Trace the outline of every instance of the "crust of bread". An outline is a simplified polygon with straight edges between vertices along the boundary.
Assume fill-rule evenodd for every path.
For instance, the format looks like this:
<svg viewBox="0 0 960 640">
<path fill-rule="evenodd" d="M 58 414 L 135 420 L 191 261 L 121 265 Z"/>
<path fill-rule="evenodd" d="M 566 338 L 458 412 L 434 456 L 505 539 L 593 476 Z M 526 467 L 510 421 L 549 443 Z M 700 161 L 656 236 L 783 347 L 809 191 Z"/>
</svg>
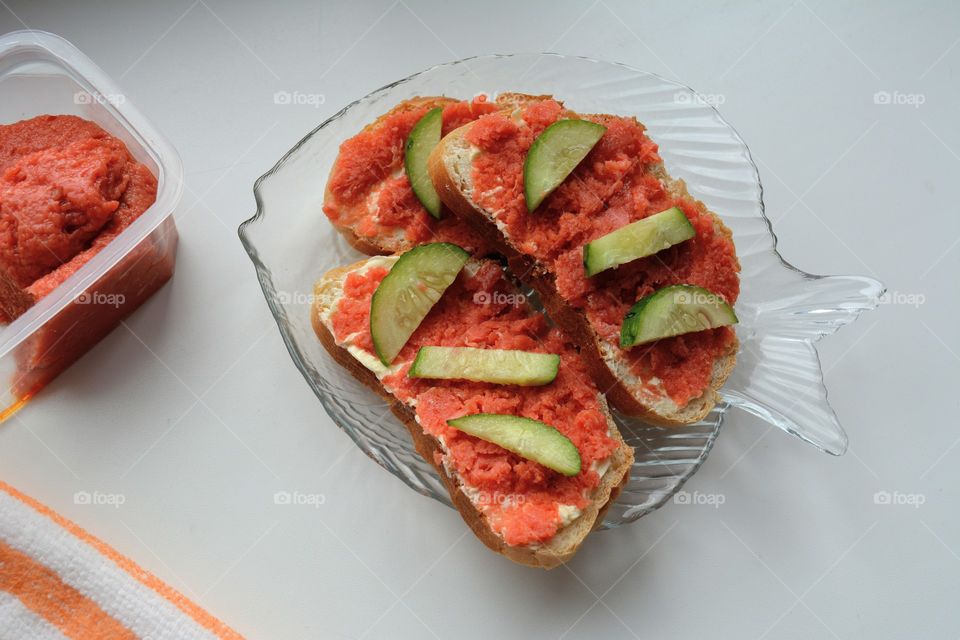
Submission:
<svg viewBox="0 0 960 640">
<path fill-rule="evenodd" d="M 624 413 L 661 426 L 676 426 L 694 423 L 704 418 L 720 398 L 719 389 L 735 367 L 738 344 L 735 337 L 730 349 L 715 360 L 708 389 L 681 408 L 668 399 L 653 402 L 643 397 L 637 383 L 631 383 L 632 374 L 626 362 L 604 354 L 604 341 L 593 330 L 584 314 L 568 304 L 557 291 L 554 277 L 545 266 L 518 250 L 498 228 L 493 219 L 481 208 L 472 202 L 468 173 L 472 170 L 470 147 L 465 137 L 472 122 L 448 134 L 429 156 L 428 169 L 436 190 L 446 207 L 465 220 L 493 247 L 505 256 L 514 275 L 536 289 L 549 315 L 581 349 L 581 355 L 601 390 L 605 392 L 611 404 Z M 684 182 L 669 175 L 661 164 L 655 170 L 672 195 L 689 199 L 704 212 L 710 215 L 717 231 L 731 237 L 731 233 L 716 214 L 709 210 L 702 202 L 691 197 Z"/>
<path fill-rule="evenodd" d="M 614 453 L 610 466 L 593 495 L 591 504 L 585 508 L 577 519 L 562 529 L 545 545 L 509 546 L 489 525 L 481 513 L 465 494 L 456 478 L 450 475 L 443 465 L 437 463 L 435 454 L 441 446 L 437 439 L 425 433 L 417 421 L 411 407 L 399 401 L 386 390 L 374 374 L 337 343 L 330 330 L 322 320 L 322 313 L 326 310 L 332 293 L 342 286 L 347 274 L 364 265 L 366 260 L 329 271 L 316 285 L 311 318 L 314 329 L 321 343 L 334 359 L 357 379 L 376 392 L 388 402 L 393 413 L 406 428 L 419 454 L 434 467 L 447 488 L 453 504 L 472 531 L 487 547 L 517 563 L 538 568 L 551 569 L 567 561 L 576 553 L 586 536 L 603 521 L 604 514 L 628 481 L 633 458 L 632 448 L 624 442 L 604 403 L 604 407 L 610 430 L 620 445 Z"/>
<path fill-rule="evenodd" d="M 336 229 L 354 249 L 368 255 L 387 255 L 403 252 L 413 247 L 412 243 L 402 236 L 383 236 L 365 237 L 358 235 L 352 227 L 334 224 Z M 459 101 L 457 99 L 441 96 L 418 96 L 402 102 L 364 127 L 360 133 L 374 128 L 387 118 L 395 114 L 422 108 L 442 107 Z M 503 109 L 517 109 L 528 102 L 546 99 L 549 96 L 533 96 L 516 93 L 504 93 L 497 96 L 495 103 Z M 333 174 L 332 169 L 324 193 L 324 201 L 329 203 L 332 199 L 329 185 Z"/>
</svg>

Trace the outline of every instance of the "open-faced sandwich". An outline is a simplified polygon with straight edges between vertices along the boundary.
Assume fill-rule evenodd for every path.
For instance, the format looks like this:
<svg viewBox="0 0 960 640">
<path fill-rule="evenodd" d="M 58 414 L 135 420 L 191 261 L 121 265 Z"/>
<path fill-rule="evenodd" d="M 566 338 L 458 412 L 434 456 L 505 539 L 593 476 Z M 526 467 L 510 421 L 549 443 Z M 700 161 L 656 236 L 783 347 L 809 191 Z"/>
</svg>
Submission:
<svg viewBox="0 0 960 640">
<path fill-rule="evenodd" d="M 471 101 L 461 101 L 446 97 L 417 97 L 400 103 L 342 144 L 327 182 L 323 211 L 338 230 L 359 251 L 371 255 L 400 253 L 424 242 L 441 241 L 455 243 L 476 255 L 486 254 L 490 248 L 480 245 L 482 238 L 468 224 L 446 211 L 432 186 L 426 167 L 426 158 L 443 136 L 485 114 L 518 107 L 534 98 L 518 94 L 501 94 L 494 102 L 481 95 Z"/>
<path fill-rule="evenodd" d="M 429 173 L 443 203 L 477 230 L 493 248 L 507 257 L 513 273 L 538 291 L 549 314 L 576 343 L 601 388 L 616 408 L 659 425 L 687 424 L 702 419 L 716 403 L 719 388 L 734 366 L 738 342 L 731 325 L 737 321 L 732 308 L 739 292 L 739 265 L 730 233 L 717 216 L 688 194 L 684 183 L 669 176 L 643 126 L 635 118 L 606 115 L 578 115 L 551 98 L 529 99 L 512 108 L 488 114 L 446 135 L 429 156 Z"/>
<path fill-rule="evenodd" d="M 429 243 L 397 256 L 375 257 L 331 271 L 316 284 L 312 320 L 321 342 L 340 364 L 391 402 L 392 410 L 408 429 L 419 453 L 436 468 L 464 520 L 488 547 L 519 563 L 549 569 L 571 558 L 627 479 L 634 452 L 623 441 L 598 390 L 573 345 L 525 302 L 496 261 L 472 259 L 463 249 L 449 243 Z"/>
<path fill-rule="evenodd" d="M 437 469 L 460 513 L 485 545 L 520 563 L 549 568 L 569 559 L 627 481 L 633 455 L 609 414 L 604 396 L 625 413 L 668 426 L 700 420 L 716 402 L 717 390 L 733 368 L 737 346 L 733 305 L 739 292 L 739 266 L 730 233 L 714 213 L 689 195 L 683 182 L 670 178 L 643 126 L 633 118 L 604 115 L 580 116 L 550 97 L 503 94 L 494 102 L 419 97 L 402 103 L 342 145 L 327 184 L 324 212 L 353 246 L 376 257 L 329 272 L 316 284 L 312 323 L 324 347 L 351 373 L 390 400 L 392 409 L 408 429 L 419 453 Z M 534 286 L 557 327 L 527 304 L 516 288 L 516 280 Z M 505 256 L 512 274 L 485 255 Z"/>
</svg>

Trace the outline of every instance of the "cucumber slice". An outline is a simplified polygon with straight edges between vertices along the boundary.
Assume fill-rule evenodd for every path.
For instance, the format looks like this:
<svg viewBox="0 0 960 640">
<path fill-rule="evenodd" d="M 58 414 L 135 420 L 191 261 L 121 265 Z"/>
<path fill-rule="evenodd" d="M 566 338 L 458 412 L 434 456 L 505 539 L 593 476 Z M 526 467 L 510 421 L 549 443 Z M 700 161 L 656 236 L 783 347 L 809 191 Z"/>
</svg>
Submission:
<svg viewBox="0 0 960 640">
<path fill-rule="evenodd" d="M 676 285 L 666 287 L 640 299 L 628 312 L 622 324 L 620 343 L 621 348 L 627 348 L 664 338 L 734 324 L 739 322 L 731 306 L 719 296 L 706 289 L 691 285 Z"/>
<path fill-rule="evenodd" d="M 551 192 L 558 187 L 583 159 L 600 139 L 606 130 L 604 126 L 587 120 L 571 119 L 557 121 L 546 128 L 533 142 L 526 157 L 524 165 L 524 192 L 528 211 L 533 212 Z"/>
<path fill-rule="evenodd" d="M 427 168 L 427 159 L 431 152 L 441 139 L 442 127 L 442 108 L 438 107 L 430 110 L 415 124 L 408 137 L 405 144 L 405 170 L 415 195 L 431 215 L 438 220 L 441 216 L 441 201 L 430 179 Z"/>
<path fill-rule="evenodd" d="M 520 416 L 496 414 L 477 414 L 446 421 L 452 426 L 464 432 L 500 446 L 522 457 L 539 463 L 566 476 L 575 476 L 581 471 L 581 458 L 576 446 L 565 436 L 555 428 L 542 422 Z"/>
<path fill-rule="evenodd" d="M 430 243 L 413 248 L 401 256 L 381 282 L 372 296 L 370 312 L 370 331 L 376 354 L 385 365 L 389 366 L 448 286 L 453 282 L 469 258 L 469 254 L 457 245 L 446 243 Z"/>
<path fill-rule="evenodd" d="M 560 355 L 510 350 L 457 347 L 422 346 L 408 373 L 411 378 L 459 379 L 500 384 L 511 384 L 525 386 L 546 385 L 555 379 L 560 363 Z"/>
<path fill-rule="evenodd" d="M 586 275 L 589 277 L 606 270 L 658 252 L 669 247 L 694 237 L 697 233 L 680 208 L 674 207 L 626 225 L 585 245 L 583 253 Z"/>
</svg>

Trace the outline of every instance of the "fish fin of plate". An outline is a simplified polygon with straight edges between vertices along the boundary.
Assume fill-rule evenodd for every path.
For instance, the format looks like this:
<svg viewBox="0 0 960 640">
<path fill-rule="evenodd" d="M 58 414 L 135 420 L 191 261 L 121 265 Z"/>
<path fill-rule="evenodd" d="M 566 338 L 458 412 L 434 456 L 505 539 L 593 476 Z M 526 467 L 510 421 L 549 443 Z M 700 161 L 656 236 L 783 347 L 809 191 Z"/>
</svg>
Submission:
<svg viewBox="0 0 960 640">
<path fill-rule="evenodd" d="M 737 307 L 738 312 L 751 316 L 747 325 L 750 329 L 739 334 L 741 344 L 737 367 L 721 392 L 725 401 L 834 455 L 840 455 L 847 450 L 847 437 L 828 400 L 820 361 L 814 342 L 856 319 L 860 313 L 877 307 L 884 290 L 880 283 L 870 278 L 855 276 L 813 276 L 796 272 L 792 278 L 779 282 L 777 298 Z"/>
</svg>

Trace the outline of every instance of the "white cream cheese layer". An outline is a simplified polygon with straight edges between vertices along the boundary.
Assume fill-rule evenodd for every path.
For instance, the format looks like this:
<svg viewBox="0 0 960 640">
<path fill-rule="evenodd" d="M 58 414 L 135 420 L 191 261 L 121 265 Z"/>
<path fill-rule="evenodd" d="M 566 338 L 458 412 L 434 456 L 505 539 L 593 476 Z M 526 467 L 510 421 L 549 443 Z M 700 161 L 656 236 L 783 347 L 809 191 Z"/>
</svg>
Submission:
<svg viewBox="0 0 960 640">
<path fill-rule="evenodd" d="M 582 514 L 581 510 L 573 505 L 558 504 L 558 514 L 560 518 L 561 527 L 565 527 L 568 526 Z"/>
</svg>

